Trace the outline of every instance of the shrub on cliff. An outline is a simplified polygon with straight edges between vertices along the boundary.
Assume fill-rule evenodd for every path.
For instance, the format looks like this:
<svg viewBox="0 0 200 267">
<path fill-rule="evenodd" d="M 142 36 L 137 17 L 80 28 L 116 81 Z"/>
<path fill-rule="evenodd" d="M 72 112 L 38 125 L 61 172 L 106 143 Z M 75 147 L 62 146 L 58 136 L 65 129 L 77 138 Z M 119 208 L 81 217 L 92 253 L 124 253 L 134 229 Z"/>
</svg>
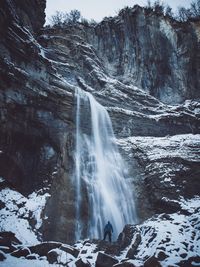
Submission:
<svg viewBox="0 0 200 267">
<path fill-rule="evenodd" d="M 178 10 L 178 14 L 176 19 L 183 22 L 189 20 L 200 20 L 200 0 L 196 0 L 192 1 L 192 2 L 190 6 L 190 8 L 179 7 Z"/>
<path fill-rule="evenodd" d="M 80 11 L 76 10 L 72 10 L 68 13 L 69 12 L 64 12 L 56 11 L 54 15 L 51 16 L 50 21 L 53 26 L 59 26 L 67 24 L 73 25 L 77 24 L 80 20 L 81 19 L 81 15 Z"/>
</svg>

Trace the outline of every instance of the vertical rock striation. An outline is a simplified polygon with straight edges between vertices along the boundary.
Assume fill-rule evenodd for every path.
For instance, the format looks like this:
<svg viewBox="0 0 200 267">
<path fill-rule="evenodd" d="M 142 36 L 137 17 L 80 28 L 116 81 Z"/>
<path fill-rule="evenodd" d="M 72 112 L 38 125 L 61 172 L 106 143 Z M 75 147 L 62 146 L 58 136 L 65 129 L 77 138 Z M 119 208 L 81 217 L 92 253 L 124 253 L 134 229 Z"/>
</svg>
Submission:
<svg viewBox="0 0 200 267">
<path fill-rule="evenodd" d="M 148 10 L 135 5 L 135 7 L 122 9 L 117 17 L 110 18 L 106 18 L 99 24 L 95 28 L 92 39 L 90 35 L 89 40 L 95 48 L 99 57 L 103 60 L 106 71 L 118 79 L 127 84 L 136 85 L 140 87 L 163 102 L 171 104 L 179 103 L 189 98 L 197 98 L 200 96 L 199 89 L 200 83 L 199 79 L 200 69 L 200 47 L 199 45 L 200 37 L 199 33 L 200 25 L 199 21 L 182 23 Z"/>
</svg>

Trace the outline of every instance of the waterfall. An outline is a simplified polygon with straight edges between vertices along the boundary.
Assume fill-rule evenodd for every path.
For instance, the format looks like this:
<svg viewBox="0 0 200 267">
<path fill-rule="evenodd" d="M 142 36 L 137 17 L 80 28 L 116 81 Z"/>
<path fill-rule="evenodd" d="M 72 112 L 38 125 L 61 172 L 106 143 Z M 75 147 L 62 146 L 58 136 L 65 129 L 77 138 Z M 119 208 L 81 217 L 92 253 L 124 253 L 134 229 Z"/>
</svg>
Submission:
<svg viewBox="0 0 200 267">
<path fill-rule="evenodd" d="M 86 237 L 91 238 L 102 238 L 104 227 L 108 220 L 112 223 L 114 232 L 112 237 L 116 238 L 123 228 L 125 224 L 131 223 L 135 223 L 136 218 L 135 207 L 131 187 L 127 178 L 128 175 L 123 161 L 116 144 L 111 121 L 108 113 L 104 107 L 97 102 L 93 96 L 89 93 L 81 90 L 76 90 L 76 139 L 75 162 L 75 176 L 74 178 L 76 194 L 76 238 L 78 239 Z M 87 206 L 83 203 L 87 202 Z"/>
</svg>

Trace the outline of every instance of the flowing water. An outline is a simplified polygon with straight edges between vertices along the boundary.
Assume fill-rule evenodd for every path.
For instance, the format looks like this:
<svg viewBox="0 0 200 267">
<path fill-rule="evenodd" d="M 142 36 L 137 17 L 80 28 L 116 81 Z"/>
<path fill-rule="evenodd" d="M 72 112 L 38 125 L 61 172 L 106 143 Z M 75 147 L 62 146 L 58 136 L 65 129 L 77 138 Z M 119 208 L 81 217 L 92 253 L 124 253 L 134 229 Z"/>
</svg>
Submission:
<svg viewBox="0 0 200 267">
<path fill-rule="evenodd" d="M 111 121 L 108 113 L 104 107 L 97 102 L 93 96 L 89 93 L 81 90 L 76 90 L 76 140 L 75 163 L 75 177 L 74 177 L 76 192 L 76 219 L 77 223 L 76 232 L 76 239 L 85 238 L 102 238 L 104 227 L 108 220 L 112 223 L 114 231 L 113 237 L 116 238 L 126 224 L 130 223 L 134 224 L 136 219 L 135 208 L 131 187 L 127 178 L 126 168 L 116 145 Z"/>
</svg>

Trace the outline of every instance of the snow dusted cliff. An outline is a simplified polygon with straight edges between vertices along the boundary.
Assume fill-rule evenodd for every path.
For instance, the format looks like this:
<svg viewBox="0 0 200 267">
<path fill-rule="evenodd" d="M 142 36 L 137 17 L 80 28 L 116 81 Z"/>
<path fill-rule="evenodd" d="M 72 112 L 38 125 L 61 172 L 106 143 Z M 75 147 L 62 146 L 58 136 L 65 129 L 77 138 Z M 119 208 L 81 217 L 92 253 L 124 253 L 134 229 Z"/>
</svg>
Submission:
<svg viewBox="0 0 200 267">
<path fill-rule="evenodd" d="M 199 58 L 199 22 L 180 23 L 138 7 L 121 11 L 118 17 L 108 18 L 95 26 L 79 24 L 73 26 L 49 27 L 43 28 L 45 1 L 30 0 L 28 7 L 26 1 L 13 1 L 3 0 L 0 12 L 0 21 L 3 26 L 0 30 L 0 76 L 1 80 L 0 91 L 0 178 L 0 237 L 0 258 L 2 266 L 55 266 L 60 263 L 66 266 L 99 266 L 103 267 L 146 266 L 198 266 L 200 262 L 200 238 L 199 234 L 200 220 L 199 199 L 200 185 L 199 177 L 200 157 L 200 147 Z M 135 199 L 139 221 L 139 225 L 126 225 L 117 242 L 110 244 L 96 240 L 85 240 L 75 244 L 75 191 L 71 181 L 74 168 L 74 157 L 76 125 L 75 117 L 76 107 L 75 91 L 77 88 L 91 93 L 109 112 L 112 122 L 117 143 L 125 162 Z M 89 121 L 85 115 L 84 127 L 89 127 Z M 83 205 L 88 206 L 87 194 Z"/>
</svg>

